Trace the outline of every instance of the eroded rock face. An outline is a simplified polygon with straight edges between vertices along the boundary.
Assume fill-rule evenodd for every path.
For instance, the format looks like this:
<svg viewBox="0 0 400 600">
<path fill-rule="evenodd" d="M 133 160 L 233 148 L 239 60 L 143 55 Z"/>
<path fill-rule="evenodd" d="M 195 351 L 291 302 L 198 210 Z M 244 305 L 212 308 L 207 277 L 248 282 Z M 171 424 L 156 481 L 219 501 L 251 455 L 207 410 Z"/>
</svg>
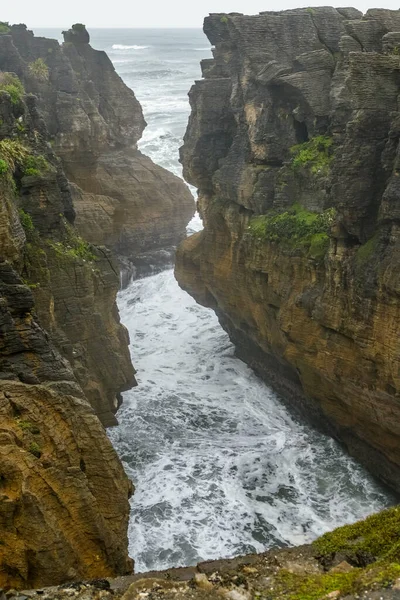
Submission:
<svg viewBox="0 0 400 600">
<path fill-rule="evenodd" d="M 0 95 L 0 434 L 0 587 L 26 587 L 62 583 L 68 580 L 126 574 L 133 569 L 127 553 L 128 500 L 132 487 L 98 417 L 106 424 L 112 424 L 120 392 L 135 383 L 133 367 L 130 362 L 127 333 L 120 323 L 115 300 L 119 282 L 119 276 L 107 250 L 91 246 L 79 237 L 73 226 L 74 213 L 67 181 L 58 160 L 47 142 L 47 131 L 38 111 L 35 98 L 4 91 Z"/>
<path fill-rule="evenodd" d="M 214 308 L 237 348 L 238 354 L 269 382 L 274 384 L 289 402 L 345 442 L 351 453 L 399 491 L 400 487 L 400 395 L 398 326 L 400 317 L 399 136 L 398 96 L 400 87 L 400 61 L 397 43 L 400 29 L 400 12 L 377 9 L 363 15 L 354 9 L 312 8 L 273 13 L 269 12 L 254 17 L 215 14 L 205 19 L 204 29 L 214 48 L 214 60 L 202 61 L 204 80 L 197 82 L 190 92 L 192 111 L 181 155 L 186 179 L 199 188 L 199 205 L 205 229 L 183 243 L 178 252 L 176 274 L 179 284 L 203 304 Z"/>
<path fill-rule="evenodd" d="M 108 246 L 123 259 L 121 263 L 143 264 L 146 253 L 160 251 L 161 263 L 164 249 L 176 246 L 186 236 L 186 226 L 194 213 L 194 201 L 186 185 L 177 177 L 155 164 L 137 150 L 137 143 L 146 124 L 144 120 L 141 107 L 134 94 L 121 80 L 105 52 L 94 50 L 89 44 L 89 36 L 84 26 L 77 24 L 64 34 L 65 42 L 61 47 L 56 40 L 36 37 L 22 25 L 11 27 L 10 35 L 0 37 L 0 69 L 17 73 L 27 89 L 38 97 L 38 105 L 46 123 L 54 150 L 61 159 L 68 180 L 74 184 L 74 205 L 76 213 L 76 226 L 81 235 L 90 242 Z M 37 69 L 37 60 L 44 62 L 44 70 Z"/>
</svg>

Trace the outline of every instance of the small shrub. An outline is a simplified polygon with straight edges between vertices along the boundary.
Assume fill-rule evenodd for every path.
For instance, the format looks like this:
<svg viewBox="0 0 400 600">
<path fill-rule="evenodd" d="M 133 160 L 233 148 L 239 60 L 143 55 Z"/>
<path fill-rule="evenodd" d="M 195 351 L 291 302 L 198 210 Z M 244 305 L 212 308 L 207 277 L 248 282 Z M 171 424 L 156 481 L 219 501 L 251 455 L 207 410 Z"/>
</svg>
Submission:
<svg viewBox="0 0 400 600">
<path fill-rule="evenodd" d="M 302 168 L 307 168 L 314 174 L 319 174 L 326 175 L 328 171 L 333 158 L 333 152 L 332 148 L 333 142 L 333 138 L 326 136 L 317 136 L 307 142 L 293 146 L 290 150 L 293 158 L 292 159 L 291 165 L 294 170 L 298 170 Z"/>
<path fill-rule="evenodd" d="M 0 160 L 0 176 L 6 174 L 8 170 L 8 164 L 5 160 L 1 159 Z"/>
<path fill-rule="evenodd" d="M 78 259 L 90 262 L 94 261 L 96 257 L 92 250 L 92 246 L 80 236 L 79 236 L 74 228 L 64 220 L 64 223 L 66 231 L 66 236 L 64 240 L 59 242 L 48 241 L 48 245 L 55 251 L 60 258 L 64 258 L 78 260 Z"/>
<path fill-rule="evenodd" d="M 48 81 L 49 77 L 49 69 L 48 67 L 42 58 L 39 58 L 33 62 L 29 66 L 29 71 L 31 75 L 40 81 Z"/>
<path fill-rule="evenodd" d="M 7 165 L 11 172 L 14 172 L 18 166 L 22 167 L 29 154 L 29 149 L 19 141 L 6 138 L 0 141 L 0 158 L 2 161 L 7 163 Z"/>
<path fill-rule="evenodd" d="M 24 87 L 19 79 L 15 74 L 11 73 L 0 73 L 0 91 L 5 91 L 11 96 L 11 100 L 14 105 L 16 105 L 20 103 L 22 97 L 25 93 Z"/>
<path fill-rule="evenodd" d="M 16 420 L 18 426 L 22 431 L 26 431 L 36 435 L 40 433 L 40 431 L 37 426 L 30 422 L 31 421 L 26 421 L 21 419 L 17 419 L 17 422 Z"/>
<path fill-rule="evenodd" d="M 229 21 L 228 17 L 225 15 L 221 17 L 220 20 L 221 23 L 227 24 Z"/>
<path fill-rule="evenodd" d="M 9 22 L 0 22 L 0 34 L 6 34 L 10 32 Z"/>
<path fill-rule="evenodd" d="M 35 230 L 34 225 L 31 216 L 22 209 L 20 209 L 19 212 L 19 216 L 21 224 L 26 232 L 31 232 Z"/>
<path fill-rule="evenodd" d="M 290 210 L 279 214 L 262 215 L 251 219 L 249 226 L 248 231 L 256 239 L 282 243 L 292 249 L 302 249 L 307 251 L 309 256 L 316 259 L 324 256 L 329 246 L 329 233 L 336 217 L 336 210 L 332 208 L 327 210 L 322 213 L 315 213 L 305 210 L 300 204 L 294 204 Z"/>
<path fill-rule="evenodd" d="M 36 442 L 32 442 L 29 447 L 29 452 L 35 456 L 35 457 L 40 458 L 42 454 L 42 452 L 39 446 Z"/>
<path fill-rule="evenodd" d="M 45 172 L 49 170 L 50 166 L 46 159 L 41 155 L 28 155 L 24 161 L 22 168 L 23 174 L 27 176 L 41 176 Z"/>
</svg>

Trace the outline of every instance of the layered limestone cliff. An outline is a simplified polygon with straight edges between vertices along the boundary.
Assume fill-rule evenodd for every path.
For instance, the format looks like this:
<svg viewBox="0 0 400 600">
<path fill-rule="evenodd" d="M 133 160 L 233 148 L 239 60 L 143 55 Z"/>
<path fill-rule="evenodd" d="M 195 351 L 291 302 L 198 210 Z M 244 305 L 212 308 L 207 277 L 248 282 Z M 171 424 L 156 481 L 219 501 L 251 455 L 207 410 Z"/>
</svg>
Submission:
<svg viewBox="0 0 400 600">
<path fill-rule="evenodd" d="M 400 88 L 400 11 L 369 10 L 364 16 L 355 9 L 324 7 L 265 13 L 255 16 L 213 14 L 205 20 L 204 30 L 214 47 L 214 59 L 202 61 L 203 80 L 196 82 L 190 93 L 192 112 L 181 155 L 186 179 L 199 188 L 199 207 L 205 229 L 184 242 L 178 251 L 176 273 L 179 283 L 201 303 L 214 309 L 234 342 L 239 356 L 279 390 L 284 398 L 345 443 L 351 453 L 392 486 L 400 491 L 400 375 L 399 370 L 400 268 L 400 146 L 400 116 L 398 103 Z"/>
<path fill-rule="evenodd" d="M 88 245 L 73 228 L 74 214 L 70 192 L 60 163 L 48 143 L 48 135 L 34 96 L 25 96 L 21 83 L 14 74 L 0 73 L 0 587 L 23 587 L 59 583 L 67 580 L 130 573 L 132 566 L 127 551 L 128 499 L 133 489 L 93 408 L 104 422 L 112 422 L 120 392 L 134 384 L 134 374 L 129 355 L 127 333 L 120 323 L 115 301 L 120 279 L 107 250 Z"/>
<path fill-rule="evenodd" d="M 121 259 L 121 265 L 128 265 L 141 271 L 150 263 L 155 265 L 170 261 L 172 248 L 186 236 L 186 226 L 194 213 L 194 201 L 187 187 L 179 178 L 157 165 L 137 150 L 137 143 L 146 125 L 140 105 L 133 93 L 121 80 L 105 52 L 94 50 L 89 44 L 89 36 L 84 26 L 78 24 L 64 34 L 65 43 L 60 46 L 56 40 L 36 37 L 22 25 L 11 26 L 9 35 L 0 36 L 0 70 L 15 72 L 24 84 L 27 91 L 35 94 L 49 133 L 53 149 L 61 159 L 66 176 L 71 183 L 78 232 L 89 242 L 109 246 Z"/>
</svg>

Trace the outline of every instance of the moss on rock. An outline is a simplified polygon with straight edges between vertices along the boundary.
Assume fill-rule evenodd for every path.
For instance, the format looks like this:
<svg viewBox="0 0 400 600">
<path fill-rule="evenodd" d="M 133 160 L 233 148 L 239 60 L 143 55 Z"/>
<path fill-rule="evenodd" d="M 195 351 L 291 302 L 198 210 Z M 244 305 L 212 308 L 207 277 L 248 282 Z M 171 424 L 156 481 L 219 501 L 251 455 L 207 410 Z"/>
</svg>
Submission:
<svg viewBox="0 0 400 600">
<path fill-rule="evenodd" d="M 300 204 L 294 204 L 289 211 L 278 214 L 274 213 L 258 216 L 251 219 L 248 229 L 248 233 L 256 239 L 279 243 L 284 245 L 289 249 L 305 251 L 312 258 L 320 258 L 324 256 L 329 246 L 329 233 L 335 219 L 336 213 L 335 209 L 329 209 L 321 213 L 316 213 L 305 210 Z"/>
</svg>

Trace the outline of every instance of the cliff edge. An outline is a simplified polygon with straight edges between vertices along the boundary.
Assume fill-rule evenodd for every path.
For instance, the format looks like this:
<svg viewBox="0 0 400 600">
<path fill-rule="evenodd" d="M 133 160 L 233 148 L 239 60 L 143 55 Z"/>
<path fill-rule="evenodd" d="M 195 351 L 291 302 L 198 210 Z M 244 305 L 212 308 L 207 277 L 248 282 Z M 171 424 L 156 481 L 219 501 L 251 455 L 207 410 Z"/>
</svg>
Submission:
<svg viewBox="0 0 400 600">
<path fill-rule="evenodd" d="M 343 442 L 352 453 L 380 478 L 400 491 L 400 406 L 399 347 L 400 287 L 399 171 L 400 11 L 370 9 L 364 16 L 356 9 L 322 7 L 263 13 L 253 17 L 236 14 L 213 14 L 205 19 L 204 30 L 214 47 L 214 59 L 202 61 L 203 80 L 196 82 L 189 94 L 192 110 L 181 156 L 186 180 L 199 188 L 199 207 L 205 229 L 182 243 L 177 256 L 176 274 L 179 284 L 205 306 L 212 307 L 235 344 L 239 356 L 282 393 L 283 398 Z"/>
</svg>

